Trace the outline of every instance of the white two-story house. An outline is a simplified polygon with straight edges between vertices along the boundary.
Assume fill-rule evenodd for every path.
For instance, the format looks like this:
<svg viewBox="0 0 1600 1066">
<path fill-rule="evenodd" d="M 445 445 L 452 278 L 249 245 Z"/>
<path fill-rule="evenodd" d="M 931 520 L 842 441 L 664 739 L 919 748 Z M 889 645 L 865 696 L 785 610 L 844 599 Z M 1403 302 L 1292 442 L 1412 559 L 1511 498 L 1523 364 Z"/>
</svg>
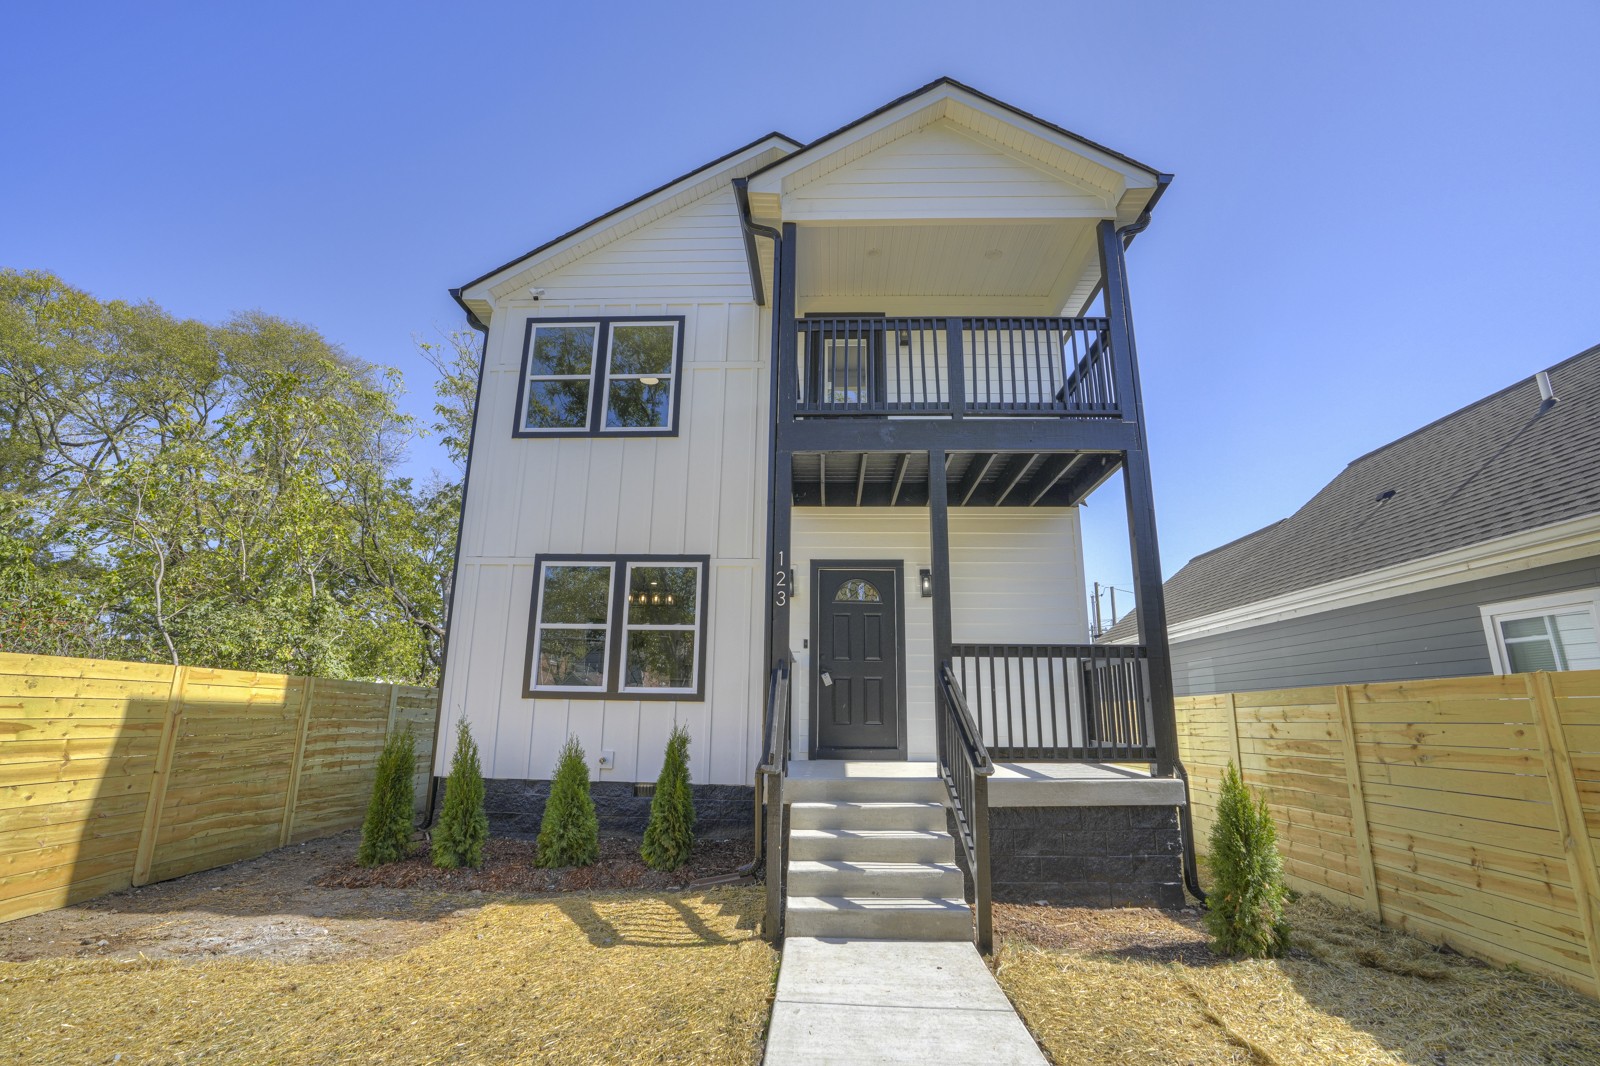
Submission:
<svg viewBox="0 0 1600 1066">
<path fill-rule="evenodd" d="M 673 724 L 688 726 L 703 831 L 755 828 L 771 896 L 769 929 L 987 939 L 989 898 L 1113 903 L 1178 901 L 1181 805 L 1154 517 L 1123 250 L 1146 225 L 1171 176 L 944 78 L 808 144 L 770 133 L 453 290 L 485 344 L 448 641 L 437 774 L 448 772 L 452 721 L 465 714 L 482 749 L 496 831 L 534 831 L 559 747 L 575 735 L 588 753 L 605 829 L 637 830 Z M 1122 471 L 1142 632 L 1132 646 L 1092 646 L 1087 626 L 1078 506 L 1116 471 Z"/>
</svg>

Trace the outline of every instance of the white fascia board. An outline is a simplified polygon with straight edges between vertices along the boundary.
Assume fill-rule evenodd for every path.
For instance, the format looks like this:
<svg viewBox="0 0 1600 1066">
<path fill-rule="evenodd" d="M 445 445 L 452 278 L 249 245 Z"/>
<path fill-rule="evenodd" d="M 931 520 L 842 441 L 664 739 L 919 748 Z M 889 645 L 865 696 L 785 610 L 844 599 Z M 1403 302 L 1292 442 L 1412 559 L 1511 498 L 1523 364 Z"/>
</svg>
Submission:
<svg viewBox="0 0 1600 1066">
<path fill-rule="evenodd" d="M 700 185 L 704 185 L 703 196 L 725 187 L 725 176 L 746 164 L 752 159 L 775 149 L 787 152 L 795 150 L 795 143 L 784 137 L 775 135 L 766 138 L 723 160 L 715 170 L 702 168 L 632 204 L 612 211 L 538 249 L 536 253 L 512 262 L 500 270 L 479 280 L 462 291 L 462 298 L 470 303 L 482 301 L 493 305 L 491 290 L 505 283 L 506 279 L 536 271 L 540 264 L 564 253 L 579 244 L 613 232 L 619 237 L 633 230 L 641 216 L 647 216 L 667 202 Z"/>
<path fill-rule="evenodd" d="M 1594 514 L 1476 544 L 1259 601 L 1169 626 L 1168 641 L 1179 642 L 1349 607 L 1487 577 L 1600 554 L 1600 514 Z"/>
</svg>

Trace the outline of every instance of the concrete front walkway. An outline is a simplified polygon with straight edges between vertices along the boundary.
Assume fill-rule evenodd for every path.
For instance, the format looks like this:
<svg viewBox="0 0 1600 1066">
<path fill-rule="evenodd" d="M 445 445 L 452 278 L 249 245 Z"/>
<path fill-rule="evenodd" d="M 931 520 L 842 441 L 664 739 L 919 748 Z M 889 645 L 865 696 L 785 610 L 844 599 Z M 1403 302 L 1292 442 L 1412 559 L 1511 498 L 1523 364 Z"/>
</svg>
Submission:
<svg viewBox="0 0 1600 1066">
<path fill-rule="evenodd" d="M 855 1066 L 859 1064 L 972 1064 L 1043 1066 L 1047 1062 L 971 942 L 918 942 L 792 937 L 784 941 L 780 974 L 764 1060 L 766 1066 Z"/>
</svg>

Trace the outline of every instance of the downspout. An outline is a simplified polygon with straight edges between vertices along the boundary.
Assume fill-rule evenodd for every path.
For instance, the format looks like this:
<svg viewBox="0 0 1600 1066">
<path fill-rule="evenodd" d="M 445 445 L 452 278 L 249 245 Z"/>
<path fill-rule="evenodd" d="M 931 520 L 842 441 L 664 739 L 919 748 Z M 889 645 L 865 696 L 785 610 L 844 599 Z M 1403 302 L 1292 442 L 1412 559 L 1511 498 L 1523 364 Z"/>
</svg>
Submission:
<svg viewBox="0 0 1600 1066">
<path fill-rule="evenodd" d="M 1173 751 L 1173 766 L 1177 777 L 1184 784 L 1185 802 L 1178 807 L 1182 853 L 1183 880 L 1187 889 L 1203 906 L 1207 903 L 1207 897 L 1199 882 L 1197 855 L 1192 816 L 1189 776 L 1177 753 Z M 1171 175 L 1162 175 L 1158 180 L 1158 187 L 1143 211 L 1133 223 L 1116 231 L 1125 251 L 1135 237 L 1149 226 L 1153 208 L 1171 180 Z M 1126 308 L 1124 317 L 1130 337 L 1134 328 L 1131 309 Z M 1098 287 L 1090 299 L 1090 303 L 1099 291 Z"/>
<path fill-rule="evenodd" d="M 469 326 L 483 335 L 466 460 L 464 465 L 461 509 L 459 514 L 450 590 L 445 609 L 445 631 L 439 683 L 440 701 L 435 723 L 432 752 L 436 763 L 442 726 L 446 716 L 444 704 L 450 639 L 452 628 L 455 598 L 459 583 L 459 573 L 465 512 L 482 390 L 486 365 L 489 328 L 463 300 L 460 289 L 450 289 L 450 294 L 465 312 Z M 420 829 L 427 832 L 434 822 L 440 776 L 433 772 L 430 777 L 426 814 Z"/>
<path fill-rule="evenodd" d="M 769 575 L 777 569 L 772 490 L 776 483 L 777 457 L 776 441 L 779 394 L 779 369 L 777 365 L 780 336 L 780 308 L 773 306 L 771 313 L 772 322 L 769 353 L 770 377 L 769 388 L 768 497 L 766 521 L 766 553 Z M 783 238 L 780 230 L 754 223 L 751 215 L 746 177 L 733 179 L 741 226 L 744 234 L 752 284 L 752 296 L 759 307 L 766 305 L 759 264 L 755 251 L 755 237 L 764 237 L 773 241 L 774 290 L 781 294 L 782 250 Z M 755 812 L 754 840 L 757 844 L 750 869 L 758 868 L 765 860 L 765 840 L 762 833 L 762 817 L 758 806 Z M 764 613 L 764 634 L 763 647 L 771 656 L 773 633 L 771 604 Z M 766 668 L 769 672 L 774 664 L 768 661 Z"/>
</svg>

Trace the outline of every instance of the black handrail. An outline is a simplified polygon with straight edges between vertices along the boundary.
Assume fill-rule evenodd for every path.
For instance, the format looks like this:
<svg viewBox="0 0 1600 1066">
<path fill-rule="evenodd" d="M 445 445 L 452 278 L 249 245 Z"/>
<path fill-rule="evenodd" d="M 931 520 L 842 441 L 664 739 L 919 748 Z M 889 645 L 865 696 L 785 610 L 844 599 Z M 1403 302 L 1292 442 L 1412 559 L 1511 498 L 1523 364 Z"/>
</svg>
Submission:
<svg viewBox="0 0 1600 1066">
<path fill-rule="evenodd" d="M 978 949 L 986 955 L 993 950 L 992 903 L 988 824 L 988 779 L 994 772 L 992 760 L 967 706 L 962 690 L 947 661 L 941 665 L 937 680 L 940 695 L 937 736 L 940 773 L 948 792 L 958 834 L 966 856 L 975 914 L 975 938 Z"/>
<path fill-rule="evenodd" d="M 857 315 L 853 316 L 808 316 L 798 320 L 793 376 L 796 399 L 794 413 L 799 417 L 913 415 L 959 417 L 964 411 L 991 417 L 1120 417 L 1122 409 L 1109 342 L 1108 318 L 1006 316 L 984 317 L 942 316 L 896 317 Z"/>
<path fill-rule="evenodd" d="M 786 840 L 783 830 L 783 784 L 789 753 L 791 696 L 789 660 L 785 657 L 776 663 L 771 672 L 765 719 L 763 762 L 758 769 L 756 793 L 758 850 L 763 836 L 765 841 L 766 918 L 764 927 L 768 939 L 775 943 L 781 942 L 782 935 L 786 866 Z M 763 835 L 762 806 L 765 805 L 765 831 Z"/>
<path fill-rule="evenodd" d="M 1156 754 L 1146 665 L 1149 654 L 1139 645 L 956 644 L 952 648 L 952 668 L 964 694 L 968 697 L 980 735 L 996 758 L 1026 761 L 1078 761 L 1123 762 L 1154 761 Z"/>
</svg>

